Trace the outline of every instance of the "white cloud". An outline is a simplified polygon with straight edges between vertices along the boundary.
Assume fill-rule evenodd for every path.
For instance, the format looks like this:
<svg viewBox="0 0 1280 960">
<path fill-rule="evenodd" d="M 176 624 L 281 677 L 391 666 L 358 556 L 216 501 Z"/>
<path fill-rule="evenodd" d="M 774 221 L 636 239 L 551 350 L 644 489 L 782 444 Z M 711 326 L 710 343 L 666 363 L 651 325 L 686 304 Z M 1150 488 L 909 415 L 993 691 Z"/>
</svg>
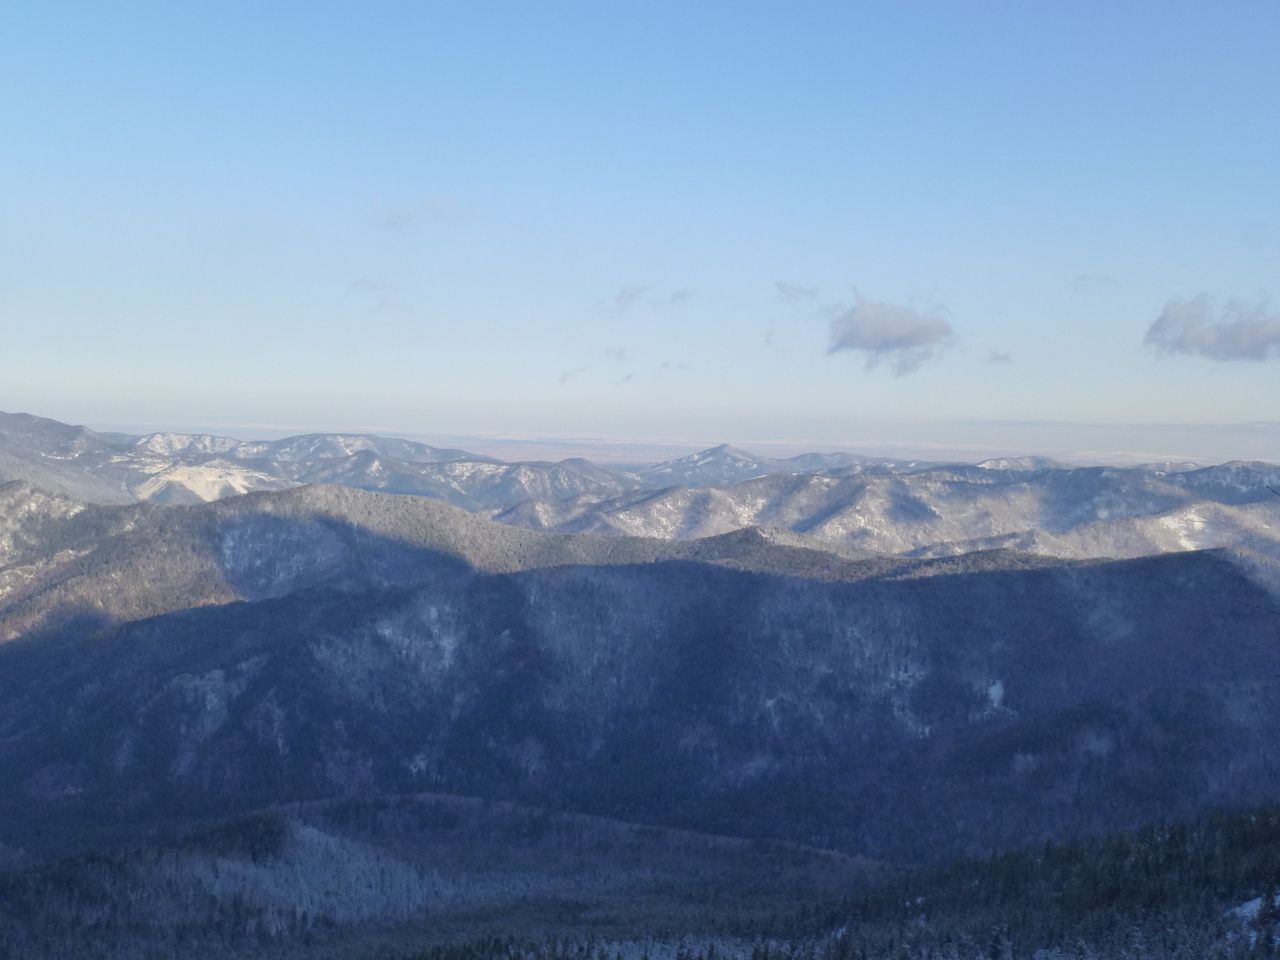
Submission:
<svg viewBox="0 0 1280 960">
<path fill-rule="evenodd" d="M 1215 360 L 1246 360 L 1261 361 L 1280 355 L 1280 313 L 1269 312 L 1264 302 L 1253 302 L 1231 299 L 1220 305 L 1204 293 L 1189 299 L 1169 301 L 1146 332 L 1145 343 L 1164 353 L 1196 355 Z"/>
<path fill-rule="evenodd" d="M 953 334 L 952 327 L 937 308 L 926 312 L 911 306 L 868 300 L 859 295 L 855 304 L 831 319 L 828 354 L 847 351 L 863 354 L 868 370 L 885 361 L 890 362 L 894 374 L 900 376 L 914 371 L 948 342 Z"/>
</svg>

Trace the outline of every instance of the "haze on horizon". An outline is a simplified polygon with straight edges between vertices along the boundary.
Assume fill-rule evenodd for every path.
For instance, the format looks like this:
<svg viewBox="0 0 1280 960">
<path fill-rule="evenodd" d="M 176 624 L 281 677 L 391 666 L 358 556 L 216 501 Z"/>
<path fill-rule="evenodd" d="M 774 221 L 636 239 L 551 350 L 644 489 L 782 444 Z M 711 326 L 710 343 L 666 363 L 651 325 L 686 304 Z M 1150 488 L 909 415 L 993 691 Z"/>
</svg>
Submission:
<svg viewBox="0 0 1280 960">
<path fill-rule="evenodd" d="M 1280 9 L 1243 1 L 1219 6 L 1080 3 L 1070 13 L 1016 4 L 704 5 L 326 5 L 300 13 L 233 2 L 202 10 L 133 3 L 126 9 L 14 4 L 0 12 L 1 125 L 0 173 L 0 408 L 108 428 L 180 425 L 234 433 L 359 429 L 419 436 L 572 438 L 1026 453 L 1280 459 L 1280 304 L 1280 190 L 1274 177 L 1280 85 L 1273 54 Z"/>
</svg>

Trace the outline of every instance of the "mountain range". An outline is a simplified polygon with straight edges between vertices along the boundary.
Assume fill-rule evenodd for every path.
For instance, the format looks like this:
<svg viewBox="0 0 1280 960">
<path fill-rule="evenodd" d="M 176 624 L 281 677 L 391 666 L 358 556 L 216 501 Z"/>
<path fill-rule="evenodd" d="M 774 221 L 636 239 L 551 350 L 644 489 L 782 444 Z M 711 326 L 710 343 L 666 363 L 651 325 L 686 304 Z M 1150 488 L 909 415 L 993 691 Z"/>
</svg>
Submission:
<svg viewBox="0 0 1280 960">
<path fill-rule="evenodd" d="M 511 464 L 400 440 L 326 433 L 253 444 L 205 436 L 106 434 L 10 415 L 0 426 L 0 946 L 16 956 L 254 955 L 407 956 L 373 950 L 383 933 L 396 945 L 502 929 L 606 931 L 618 953 L 679 958 L 681 938 L 733 934 L 739 952 L 782 929 L 808 931 L 790 955 L 841 959 L 838 910 L 824 929 L 809 908 L 888 881 L 853 906 L 894 954 L 911 884 L 945 899 L 957 929 L 975 930 L 958 905 L 971 880 L 956 860 L 992 857 L 981 873 L 1044 890 L 1084 884 L 1083 903 L 1134 856 L 1087 845 L 1115 832 L 1274 802 L 1280 781 L 1280 594 L 1276 594 L 1277 468 L 1264 464 L 1076 468 L 1037 459 L 960 464 L 855 461 L 842 455 L 766 460 L 725 447 L 651 467 L 610 469 L 579 461 Z M 1257 895 L 1258 866 L 1244 879 L 1213 860 L 1215 893 L 1195 922 L 1199 944 L 1223 945 L 1222 896 Z M 1011 851 L 1078 843 L 1067 875 L 1036 873 L 1059 860 L 1008 860 Z M 659 932 L 660 944 L 619 945 L 638 931 Z M 1190 851 L 1161 847 L 1161 871 Z"/>
<path fill-rule="evenodd" d="M 509 525 L 548 532 L 674 539 L 698 538 L 753 527 L 795 534 L 816 548 L 932 557 L 1000 547 L 1064 558 L 1131 557 L 1224 546 L 1247 552 L 1264 572 L 1280 562 L 1280 465 L 1250 461 L 1213 465 L 1162 463 L 1136 467 L 1073 467 L 1038 457 L 994 459 L 971 465 L 866 458 L 844 453 L 810 454 L 784 459 L 759 457 L 725 445 L 662 463 L 623 469 L 601 466 L 579 458 L 555 462 L 508 462 L 400 439 L 344 434 L 315 434 L 270 441 L 244 442 L 206 435 L 156 434 L 137 436 L 100 433 L 26 415 L 0 414 L 0 480 L 20 480 L 91 503 L 197 503 L 239 494 L 317 483 L 436 498 Z"/>
</svg>

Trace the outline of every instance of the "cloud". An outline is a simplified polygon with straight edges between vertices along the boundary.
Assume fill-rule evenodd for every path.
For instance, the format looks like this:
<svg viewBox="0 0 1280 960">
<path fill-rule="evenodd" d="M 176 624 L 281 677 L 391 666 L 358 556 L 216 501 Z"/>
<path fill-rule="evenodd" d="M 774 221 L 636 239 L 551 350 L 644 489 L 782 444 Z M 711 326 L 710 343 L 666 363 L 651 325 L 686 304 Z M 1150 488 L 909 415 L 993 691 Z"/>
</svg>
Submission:
<svg viewBox="0 0 1280 960">
<path fill-rule="evenodd" d="M 619 317 L 627 313 L 637 306 L 646 306 L 652 309 L 658 309 L 677 306 L 693 298 L 696 292 L 688 287 L 682 287 L 667 293 L 656 292 L 649 285 L 631 285 L 620 289 L 609 301 L 609 307 L 614 316 Z"/>
<path fill-rule="evenodd" d="M 1170 300 L 1146 332 L 1144 343 L 1163 353 L 1196 355 L 1219 361 L 1242 360 L 1262 361 L 1280 355 L 1280 313 L 1269 312 L 1265 303 L 1231 299 L 1220 305 L 1204 293 L 1189 299 Z"/>
<path fill-rule="evenodd" d="M 566 371 L 560 374 L 557 381 L 562 385 L 569 383 L 574 378 L 583 373 L 588 369 L 584 366 L 580 366 Z"/>
<path fill-rule="evenodd" d="M 1119 283 L 1113 278 L 1104 274 L 1096 274 L 1082 273 L 1073 278 L 1070 284 L 1072 291 L 1081 294 L 1103 294 L 1113 292 L 1119 288 Z"/>
<path fill-rule="evenodd" d="M 400 298 L 397 285 L 387 280 L 371 278 L 362 278 L 352 282 L 349 288 L 352 294 L 364 299 L 374 311 L 401 314 L 409 313 L 411 309 L 410 305 Z"/>
<path fill-rule="evenodd" d="M 380 296 L 395 293 L 396 285 L 390 281 L 372 278 L 362 278 L 350 282 L 349 289 L 354 293 L 371 296 Z"/>
<path fill-rule="evenodd" d="M 848 351 L 864 355 L 867 369 L 872 369 L 885 360 L 891 363 L 893 373 L 898 376 L 913 372 L 949 341 L 953 334 L 952 326 L 941 316 L 938 308 L 925 312 L 909 306 L 869 300 L 859 295 L 854 306 L 834 316 L 830 323 L 830 341 L 827 354 Z"/>
<path fill-rule="evenodd" d="M 382 210 L 376 214 L 375 222 L 378 227 L 386 231 L 396 233 L 406 232 L 428 222 L 439 222 L 456 218 L 458 211 L 457 205 L 449 198 L 438 195 L 428 195 L 418 200 Z"/>
<path fill-rule="evenodd" d="M 1013 355 L 1009 352 L 991 350 L 987 359 L 989 363 L 998 364 L 1011 364 L 1013 361 Z"/>
<path fill-rule="evenodd" d="M 626 361 L 628 357 L 628 352 L 626 348 L 622 347 L 606 348 L 603 353 L 611 360 L 620 363 Z"/>
<path fill-rule="evenodd" d="M 630 372 L 615 381 L 616 384 L 624 384 L 629 382 L 633 380 L 635 376 L 634 372 Z"/>
<path fill-rule="evenodd" d="M 611 303 L 613 313 L 617 316 L 621 316 L 638 304 L 648 291 L 648 287 L 643 285 L 635 285 L 622 288 L 613 297 Z"/>
<path fill-rule="evenodd" d="M 814 300 L 819 292 L 817 288 L 801 286 L 784 281 L 777 281 L 775 285 L 778 296 L 784 301 L 793 305 L 801 302 Z"/>
</svg>

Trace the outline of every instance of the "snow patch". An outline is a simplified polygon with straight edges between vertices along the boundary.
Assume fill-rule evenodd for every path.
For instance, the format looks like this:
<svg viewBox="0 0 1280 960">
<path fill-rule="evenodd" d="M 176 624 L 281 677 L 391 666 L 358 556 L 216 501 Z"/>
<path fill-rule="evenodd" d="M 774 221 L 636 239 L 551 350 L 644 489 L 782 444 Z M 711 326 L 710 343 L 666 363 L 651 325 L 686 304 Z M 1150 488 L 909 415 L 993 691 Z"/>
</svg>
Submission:
<svg viewBox="0 0 1280 960">
<path fill-rule="evenodd" d="M 293 484 L 259 471 L 221 460 L 214 460 L 199 465 L 177 464 L 160 469 L 132 491 L 139 500 L 149 500 L 162 495 L 171 495 L 174 488 L 184 490 L 206 502 L 259 490 L 277 490 Z"/>
<path fill-rule="evenodd" d="M 1197 510 L 1184 510 L 1157 518 L 1157 525 L 1162 529 L 1172 533 L 1181 549 L 1186 550 L 1199 550 L 1211 545 L 1211 525 Z"/>
<path fill-rule="evenodd" d="M 1005 689 L 1002 681 L 998 679 L 994 679 L 987 687 L 987 694 L 990 705 L 993 709 L 998 710 L 1002 708 L 1005 693 Z"/>
</svg>

